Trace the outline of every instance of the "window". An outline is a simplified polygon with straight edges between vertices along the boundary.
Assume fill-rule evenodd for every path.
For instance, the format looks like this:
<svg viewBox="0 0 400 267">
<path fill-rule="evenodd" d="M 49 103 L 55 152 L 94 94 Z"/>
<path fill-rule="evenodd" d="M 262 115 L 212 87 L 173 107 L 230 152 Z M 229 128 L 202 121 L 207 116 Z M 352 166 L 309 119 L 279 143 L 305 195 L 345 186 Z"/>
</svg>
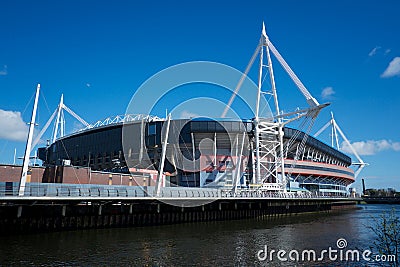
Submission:
<svg viewBox="0 0 400 267">
<path fill-rule="evenodd" d="M 148 129 L 148 135 L 155 135 L 156 133 L 156 124 L 149 124 Z"/>
</svg>

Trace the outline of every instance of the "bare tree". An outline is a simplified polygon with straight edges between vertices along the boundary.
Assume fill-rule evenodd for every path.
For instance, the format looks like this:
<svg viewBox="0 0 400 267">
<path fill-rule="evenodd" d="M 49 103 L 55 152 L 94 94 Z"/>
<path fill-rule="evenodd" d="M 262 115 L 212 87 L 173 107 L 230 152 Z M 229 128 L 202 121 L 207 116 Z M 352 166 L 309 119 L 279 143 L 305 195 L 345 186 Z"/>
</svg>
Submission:
<svg viewBox="0 0 400 267">
<path fill-rule="evenodd" d="M 399 266 L 400 239 L 400 218 L 396 216 L 394 207 L 389 214 L 385 212 L 381 214 L 378 218 L 374 218 L 374 224 L 367 226 L 375 235 L 376 237 L 375 241 L 372 242 L 371 250 L 378 253 L 382 256 L 386 257 L 387 261 L 379 263 L 385 266 Z"/>
</svg>

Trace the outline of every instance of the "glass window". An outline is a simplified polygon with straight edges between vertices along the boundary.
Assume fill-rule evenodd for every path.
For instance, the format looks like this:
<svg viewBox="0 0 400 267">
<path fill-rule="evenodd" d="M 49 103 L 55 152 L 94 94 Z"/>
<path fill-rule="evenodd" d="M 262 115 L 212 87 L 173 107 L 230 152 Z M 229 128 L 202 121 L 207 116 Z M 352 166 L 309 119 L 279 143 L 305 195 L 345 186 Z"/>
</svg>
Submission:
<svg viewBox="0 0 400 267">
<path fill-rule="evenodd" d="M 156 133 L 156 124 L 149 124 L 148 129 L 148 135 L 155 135 Z"/>
</svg>

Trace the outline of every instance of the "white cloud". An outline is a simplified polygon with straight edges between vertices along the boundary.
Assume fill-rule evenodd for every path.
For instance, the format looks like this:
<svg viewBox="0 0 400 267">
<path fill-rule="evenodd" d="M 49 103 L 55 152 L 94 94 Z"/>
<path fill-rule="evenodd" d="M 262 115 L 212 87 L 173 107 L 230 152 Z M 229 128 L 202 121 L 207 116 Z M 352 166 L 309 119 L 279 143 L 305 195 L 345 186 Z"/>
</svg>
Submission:
<svg viewBox="0 0 400 267">
<path fill-rule="evenodd" d="M 321 93 L 322 98 L 324 99 L 328 99 L 332 97 L 336 92 L 334 91 L 332 87 L 327 87 L 323 89 Z"/>
<path fill-rule="evenodd" d="M 27 125 L 22 119 L 21 114 L 20 112 L 12 111 L 8 111 L 0 109 L 0 139 L 4 139 L 16 141 L 25 141 L 27 137 L 28 130 L 28 126 Z"/>
<path fill-rule="evenodd" d="M 391 49 L 386 49 L 384 53 L 385 56 L 391 52 Z"/>
<path fill-rule="evenodd" d="M 91 86 L 91 84 L 90 83 L 86 83 L 86 85 L 89 89 Z"/>
<path fill-rule="evenodd" d="M 394 142 L 390 140 L 386 140 L 385 139 L 381 140 L 372 140 L 355 142 L 351 144 L 355 150 L 359 155 L 373 155 L 379 152 L 387 150 L 400 151 L 400 142 Z M 341 147 L 342 151 L 346 153 L 353 154 L 351 150 L 349 145 L 347 143 L 343 142 Z"/>
<path fill-rule="evenodd" d="M 7 65 L 4 65 L 2 70 L 0 70 L 0 76 L 6 76 L 8 73 L 8 69 Z"/>
<path fill-rule="evenodd" d="M 372 57 L 373 56 L 376 54 L 379 49 L 381 49 L 381 47 L 379 46 L 374 47 L 369 53 L 368 56 Z"/>
<path fill-rule="evenodd" d="M 193 118 L 199 117 L 199 115 L 195 113 L 190 112 L 186 110 L 185 110 L 181 112 L 180 117 L 180 118 L 184 119 Z"/>
<path fill-rule="evenodd" d="M 385 71 L 381 74 L 381 77 L 384 78 L 392 77 L 396 76 L 400 76 L 400 57 L 395 57 L 389 64 Z"/>
</svg>

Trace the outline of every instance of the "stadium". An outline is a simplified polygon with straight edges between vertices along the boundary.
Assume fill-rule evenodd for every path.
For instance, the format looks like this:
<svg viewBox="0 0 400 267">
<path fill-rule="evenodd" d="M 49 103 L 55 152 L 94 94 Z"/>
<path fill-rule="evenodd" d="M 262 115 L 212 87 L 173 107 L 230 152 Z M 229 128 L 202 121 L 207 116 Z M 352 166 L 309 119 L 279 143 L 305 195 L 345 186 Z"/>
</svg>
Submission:
<svg viewBox="0 0 400 267">
<path fill-rule="evenodd" d="M 236 183 L 242 188 L 251 188 L 261 183 L 254 179 L 254 163 L 252 151 L 255 137 L 254 124 L 251 120 L 243 121 L 197 118 L 182 120 L 171 120 L 169 127 L 168 146 L 166 150 L 166 160 L 163 170 L 166 175 L 167 186 L 201 187 L 232 187 L 237 176 Z M 160 166 L 162 157 L 163 130 L 168 120 L 151 117 L 142 117 L 138 120 L 127 121 L 131 117 L 127 116 L 120 121 L 82 131 L 60 138 L 50 145 L 39 149 L 39 157 L 45 166 L 68 165 L 83 167 L 89 167 L 93 170 L 98 171 L 125 173 L 132 171 L 142 172 L 146 170 L 158 170 Z M 333 195 L 346 195 L 348 185 L 354 182 L 354 171 L 350 168 L 351 160 L 348 156 L 311 136 L 307 136 L 304 149 L 299 157 L 295 159 L 300 145 L 306 134 L 297 130 L 285 127 L 284 132 L 284 147 L 290 146 L 286 152 L 284 171 L 289 180 L 287 184 L 287 190 L 305 190 Z M 264 182 L 272 184 L 278 182 L 270 178 Z"/>
<path fill-rule="evenodd" d="M 63 104 L 63 98 L 47 124 L 57 115 L 52 142 L 38 149 L 38 155 L 46 168 L 65 166 L 72 166 L 110 175 L 110 185 L 112 176 L 116 173 L 121 175 L 121 184 L 123 184 L 122 174 L 134 177 L 147 176 L 148 184 L 165 187 L 218 188 L 235 192 L 250 190 L 303 193 L 327 196 L 345 196 L 349 195 L 348 186 L 354 182 L 361 169 L 366 165 L 357 154 L 333 118 L 314 136 L 310 136 L 310 130 L 318 115 L 329 103 L 321 104 L 311 95 L 271 42 L 263 29 L 259 44 L 223 112 L 221 118 L 200 117 L 181 119 L 171 119 L 171 114 L 161 118 L 147 114 L 143 115 L 126 115 L 110 118 L 90 126 Z M 258 54 L 260 58 L 256 106 L 253 119 L 229 119 L 225 116 Z M 308 106 L 285 114 L 279 107 L 270 52 L 272 53 L 293 81 L 307 102 Z M 63 108 L 68 111 L 87 127 L 69 135 L 63 133 L 65 121 L 61 121 Z M 260 102 L 267 94 L 271 96 L 275 109 L 268 118 L 260 116 Z M 355 164 L 350 157 L 339 151 L 338 131 L 360 162 Z M 332 144 L 328 145 L 317 139 L 318 134 L 325 129 L 332 124 Z M 271 87 L 268 91 L 262 89 L 262 83 L 268 75 Z M 303 127 L 291 128 L 287 124 L 301 120 Z M 88 178 L 91 184 L 105 184 L 107 179 L 99 180 Z M 69 183 L 82 183 L 75 174 L 77 181 L 70 177 Z M 55 138 L 59 124 L 62 130 L 59 137 Z M 334 135 L 338 146 L 334 149 Z"/>
</svg>

